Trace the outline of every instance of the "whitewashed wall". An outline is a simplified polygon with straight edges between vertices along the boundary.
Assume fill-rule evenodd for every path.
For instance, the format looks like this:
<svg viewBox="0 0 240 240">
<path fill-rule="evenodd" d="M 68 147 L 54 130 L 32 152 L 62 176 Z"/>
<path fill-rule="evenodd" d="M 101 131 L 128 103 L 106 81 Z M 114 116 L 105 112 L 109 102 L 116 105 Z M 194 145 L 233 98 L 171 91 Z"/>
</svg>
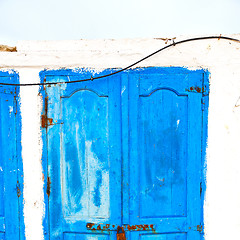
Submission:
<svg viewBox="0 0 240 240">
<path fill-rule="evenodd" d="M 137 67 L 160 66 L 178 66 L 193 69 L 206 68 L 211 73 L 210 80 L 210 92 L 208 141 L 207 154 L 207 189 L 204 207 L 205 229 L 205 240 L 212 240 L 240 240 L 240 234 L 240 43 L 222 40 L 206 40 L 187 43 L 170 48 L 141 63 Z M 21 83 L 39 82 L 39 72 L 44 69 L 75 68 L 87 67 L 93 68 L 97 71 L 106 68 L 124 67 L 166 45 L 162 39 L 126 39 L 124 40 L 88 40 L 51 42 L 47 41 L 27 41 L 19 42 L 17 48 L 19 52 L 0 52 L 0 69 L 13 69 L 19 72 Z M 26 227 L 26 240 L 43 240 L 43 231 L 42 222 L 44 215 L 43 178 L 41 160 L 42 145 L 40 127 L 40 116 L 42 104 L 41 99 L 38 95 L 38 87 L 21 87 L 22 141 L 22 153 L 24 173 L 24 219 Z M 182 36 L 174 40 L 178 41 L 190 36 Z M 240 35 L 230 36 L 240 39 Z"/>
</svg>

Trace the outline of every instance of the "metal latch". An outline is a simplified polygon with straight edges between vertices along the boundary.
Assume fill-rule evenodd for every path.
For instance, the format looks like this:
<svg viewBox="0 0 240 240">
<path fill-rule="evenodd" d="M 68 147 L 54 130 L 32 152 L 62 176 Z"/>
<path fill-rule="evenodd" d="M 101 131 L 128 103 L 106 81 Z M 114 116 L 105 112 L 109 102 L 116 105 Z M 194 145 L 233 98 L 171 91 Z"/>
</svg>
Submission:
<svg viewBox="0 0 240 240">
<path fill-rule="evenodd" d="M 118 226 L 117 231 L 117 240 L 126 240 L 126 238 L 125 231 L 123 227 Z"/>
</svg>

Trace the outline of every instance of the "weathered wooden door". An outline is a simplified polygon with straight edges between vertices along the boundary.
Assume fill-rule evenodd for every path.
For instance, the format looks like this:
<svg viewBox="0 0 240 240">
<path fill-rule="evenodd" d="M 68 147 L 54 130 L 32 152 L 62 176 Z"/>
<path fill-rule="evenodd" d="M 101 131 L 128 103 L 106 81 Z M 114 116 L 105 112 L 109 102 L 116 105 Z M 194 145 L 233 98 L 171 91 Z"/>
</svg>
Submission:
<svg viewBox="0 0 240 240">
<path fill-rule="evenodd" d="M 18 100 L 19 88 L 12 86 L 6 86 L 0 85 L 0 239 L 5 240 L 20 239 L 20 225 L 21 211 L 20 204 L 22 188 L 20 184 L 22 178 L 22 174 L 20 161 L 21 157 L 20 144 L 20 126 L 21 124 L 19 116 Z M 17 75 L 13 73 L 0 72 L 0 83 L 18 83 Z"/>
<path fill-rule="evenodd" d="M 118 239 L 134 239 L 149 240 L 153 239 L 162 240 L 200 240 L 202 228 L 202 206 L 201 191 L 203 125 L 203 95 L 208 91 L 204 82 L 204 71 L 198 71 L 193 72 L 179 69 L 151 68 L 134 70 L 103 79 L 94 81 L 45 87 L 45 108 L 42 118 L 42 127 L 46 130 L 47 150 L 47 163 L 48 169 L 47 192 L 49 200 L 49 229 L 50 239 Z M 47 82 L 73 80 L 90 77 L 88 72 L 77 74 L 64 72 L 48 72 L 44 75 Z"/>
<path fill-rule="evenodd" d="M 125 221 L 131 225 L 138 225 L 143 226 L 147 224 L 151 224 L 155 230 L 151 232 L 141 231 L 129 231 L 129 238 L 134 239 L 149 240 L 153 239 L 162 240 L 195 240 L 200 239 L 200 232 L 202 231 L 201 214 L 201 177 L 202 155 L 202 102 L 203 92 L 207 91 L 203 81 L 203 73 L 199 72 L 180 73 L 173 70 L 173 72 L 165 73 L 152 72 L 143 74 L 139 73 L 130 74 L 128 80 L 127 85 L 129 90 L 128 99 L 129 133 L 128 137 L 129 149 L 128 148 L 129 157 L 128 161 L 129 171 L 126 177 L 129 184 L 129 218 Z"/>
<path fill-rule="evenodd" d="M 109 233 L 89 232 L 86 227 L 87 223 L 91 222 L 98 223 L 114 223 L 121 226 L 121 157 L 120 84 L 119 77 L 115 77 L 97 81 L 53 87 L 48 87 L 46 91 L 46 104 L 45 113 L 48 116 L 43 116 L 42 121 L 43 125 L 51 124 L 46 129 L 47 133 L 48 151 L 48 187 L 47 192 L 49 196 L 49 205 L 50 239 L 57 239 L 99 238 L 104 240 L 109 237 Z M 47 81 L 56 80 L 56 77 L 46 77 Z M 68 80 L 63 77 L 59 80 Z M 83 76 L 87 77 L 87 74 L 82 74 Z M 70 79 L 74 79 L 73 75 Z"/>
</svg>

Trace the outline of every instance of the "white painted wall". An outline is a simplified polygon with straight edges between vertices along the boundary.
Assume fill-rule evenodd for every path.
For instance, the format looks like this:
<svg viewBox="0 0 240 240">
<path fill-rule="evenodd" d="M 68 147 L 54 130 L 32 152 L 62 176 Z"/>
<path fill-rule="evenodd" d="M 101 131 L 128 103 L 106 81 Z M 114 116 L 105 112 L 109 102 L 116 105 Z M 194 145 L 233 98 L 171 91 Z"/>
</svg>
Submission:
<svg viewBox="0 0 240 240">
<path fill-rule="evenodd" d="M 240 43 L 223 40 L 206 40 L 187 43 L 170 48 L 141 63 L 137 67 L 160 66 L 174 66 L 187 67 L 191 69 L 206 68 L 211 72 L 210 88 L 209 120 L 207 158 L 207 189 L 204 207 L 205 225 L 205 240 L 224 240 L 228 239 L 235 240 L 240 240 L 240 127 Z M 165 41 L 158 39 L 124 39 L 122 40 L 88 40 L 51 42 L 47 41 L 24 41 L 17 44 L 18 52 L 12 53 L 0 52 L 0 69 L 14 69 L 19 72 L 21 83 L 39 82 L 38 72 L 46 68 L 51 69 L 85 67 L 93 68 L 97 71 L 106 68 L 113 68 L 124 67 L 160 48 L 165 46 Z M 40 127 L 40 116 L 42 105 L 41 98 L 38 94 L 38 87 L 21 87 L 22 139 L 22 151 L 24 174 L 24 218 L 26 226 L 26 236 L 28 240 L 43 240 L 43 234 L 42 220 L 44 216 L 43 180 L 41 160 L 41 151 L 42 145 Z M 174 39 L 177 41 L 190 37 L 184 36 Z M 240 34 L 231 36 L 240 39 Z"/>
</svg>

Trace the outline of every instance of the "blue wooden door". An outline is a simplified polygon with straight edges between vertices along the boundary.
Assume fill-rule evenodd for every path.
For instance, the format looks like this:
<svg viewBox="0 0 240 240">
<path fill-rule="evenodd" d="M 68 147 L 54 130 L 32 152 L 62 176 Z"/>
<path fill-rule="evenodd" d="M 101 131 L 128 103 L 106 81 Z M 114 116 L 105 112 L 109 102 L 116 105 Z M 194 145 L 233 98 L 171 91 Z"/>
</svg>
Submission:
<svg viewBox="0 0 240 240">
<path fill-rule="evenodd" d="M 20 151 L 20 122 L 18 105 L 19 89 L 12 86 L 0 86 L 0 157 L 0 239 L 5 240 L 20 239 L 20 212 L 22 212 L 19 205 L 22 198 L 21 195 L 22 189 L 20 184 L 22 177 L 21 178 Z M 0 72 L 0 82 L 11 83 L 18 83 L 17 75 L 4 72 Z"/>
<path fill-rule="evenodd" d="M 47 192 L 49 200 L 49 229 L 50 239 L 117 239 L 117 228 L 121 227 L 120 232 L 125 232 L 126 239 L 161 240 L 200 240 L 202 228 L 202 204 L 201 193 L 203 130 L 203 116 L 202 105 L 203 93 L 207 92 L 204 80 L 204 71 L 193 72 L 185 70 L 173 69 L 152 68 L 146 69 L 131 70 L 115 76 L 95 81 L 47 87 L 45 93 L 45 107 L 42 124 L 45 129 L 47 144 L 47 161 L 48 171 Z M 68 71 L 46 73 L 46 82 L 66 81 L 89 77 L 89 73 L 73 74 L 67 77 Z"/>
<path fill-rule="evenodd" d="M 202 185 L 201 181 L 202 153 L 202 143 L 203 119 L 202 104 L 203 92 L 207 92 L 204 83 L 204 76 L 203 72 L 179 72 L 173 69 L 173 72 L 143 71 L 139 73 L 135 72 L 129 75 L 127 85 L 129 90 L 128 99 L 129 133 L 128 138 L 129 150 L 128 162 L 129 168 L 127 176 L 129 185 L 128 216 L 125 223 L 141 226 L 140 231 L 129 231 L 128 239 L 134 239 L 149 240 L 153 239 L 162 240 L 198 240 L 201 238 L 202 226 L 202 201 L 201 197 Z M 142 226 L 151 224 L 153 232 L 142 231 Z"/>
<path fill-rule="evenodd" d="M 114 77 L 93 82 L 63 85 L 55 87 L 47 87 L 45 99 L 48 103 L 45 109 L 47 116 L 47 121 L 49 125 L 46 129 L 48 145 L 47 144 L 48 158 L 48 188 L 47 192 L 49 199 L 49 223 L 50 221 L 49 233 L 51 239 L 97 239 L 106 240 L 112 237 L 112 232 L 89 232 L 86 226 L 89 223 L 114 223 L 121 226 L 121 170 L 121 152 L 120 95 L 120 82 L 118 77 Z M 61 77 L 47 77 L 46 81 L 67 80 L 67 78 Z M 75 77 L 89 77 L 87 73 Z M 74 80 L 75 76 L 70 76 L 70 80 Z"/>
</svg>

